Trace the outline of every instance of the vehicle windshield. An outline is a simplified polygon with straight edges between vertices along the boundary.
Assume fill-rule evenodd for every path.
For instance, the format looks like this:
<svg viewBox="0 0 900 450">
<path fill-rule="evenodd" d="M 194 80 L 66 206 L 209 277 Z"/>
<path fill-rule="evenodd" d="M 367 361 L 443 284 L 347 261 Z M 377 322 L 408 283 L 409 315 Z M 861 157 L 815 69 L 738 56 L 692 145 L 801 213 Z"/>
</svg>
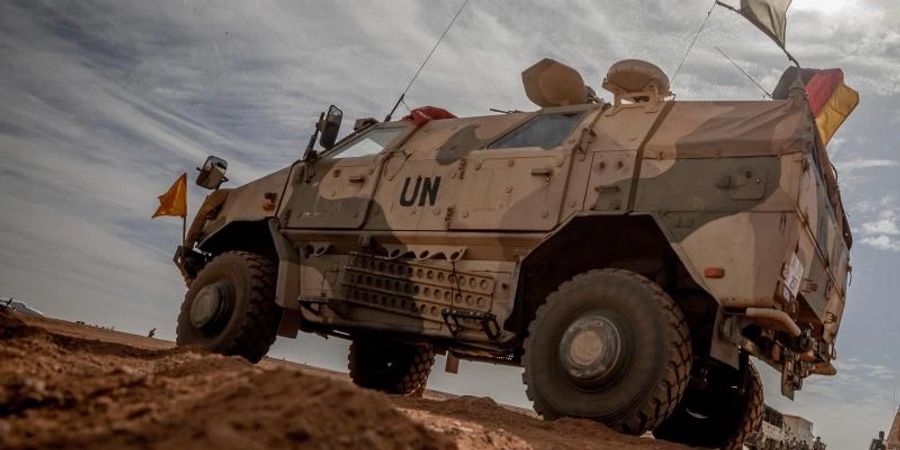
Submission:
<svg viewBox="0 0 900 450">
<path fill-rule="evenodd" d="M 383 128 L 375 128 L 365 132 L 348 143 L 327 156 L 329 159 L 334 158 L 348 158 L 372 155 L 380 152 L 393 141 L 402 133 L 406 131 L 408 127 L 387 127 Z"/>
</svg>

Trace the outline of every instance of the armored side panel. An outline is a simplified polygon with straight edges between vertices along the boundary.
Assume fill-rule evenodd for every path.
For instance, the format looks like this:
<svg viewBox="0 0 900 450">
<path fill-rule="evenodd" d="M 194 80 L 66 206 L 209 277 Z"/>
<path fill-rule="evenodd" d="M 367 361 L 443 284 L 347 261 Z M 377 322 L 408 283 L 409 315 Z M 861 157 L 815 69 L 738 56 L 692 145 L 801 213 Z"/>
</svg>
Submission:
<svg viewBox="0 0 900 450">
<path fill-rule="evenodd" d="M 489 350 L 515 344 L 535 307 L 518 305 L 530 296 L 521 288 L 523 263 L 553 240 L 616 243 L 618 252 L 627 251 L 627 243 L 617 242 L 617 227 L 584 227 L 585 218 L 644 218 L 654 226 L 655 242 L 667 247 L 664 253 L 636 255 L 629 268 L 653 276 L 675 259 L 695 286 L 715 307 L 700 325 L 716 329 L 711 339 L 731 347 L 732 356 L 713 355 L 734 364 L 739 346 L 776 365 L 801 374 L 828 372 L 845 299 L 849 239 L 830 162 L 814 134 L 813 122 L 803 97 L 757 102 L 665 102 L 659 89 L 646 95 L 636 93 L 613 104 L 589 104 L 548 108 L 533 112 L 430 121 L 419 127 L 407 121 L 378 124 L 346 139 L 314 161 L 299 163 L 241 188 L 213 193 L 201 209 L 187 241 L 209 250 L 233 223 L 264 223 L 279 261 L 278 302 L 306 324 L 326 331 L 383 330 L 436 338 Z M 593 257 L 548 253 L 541 257 L 572 264 L 573 273 L 561 272 L 550 288 L 604 260 L 608 248 L 568 248 Z M 784 352 L 784 348 L 802 349 L 801 337 L 815 342 L 811 350 Z"/>
</svg>

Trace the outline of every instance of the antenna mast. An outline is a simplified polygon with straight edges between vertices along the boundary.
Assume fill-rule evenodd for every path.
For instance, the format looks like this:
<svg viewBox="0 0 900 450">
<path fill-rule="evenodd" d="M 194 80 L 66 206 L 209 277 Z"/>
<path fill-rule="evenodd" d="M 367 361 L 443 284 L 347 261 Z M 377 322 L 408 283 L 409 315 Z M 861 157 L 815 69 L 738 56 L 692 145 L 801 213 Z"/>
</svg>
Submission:
<svg viewBox="0 0 900 450">
<path fill-rule="evenodd" d="M 685 62 L 705 27 L 710 19 L 712 14 L 719 3 L 717 0 L 714 1 L 702 23 L 691 42 L 689 44 L 671 80 L 671 85 L 674 85 L 674 83 L 680 73 Z"/>
<path fill-rule="evenodd" d="M 717 46 L 713 47 L 743 74 L 757 87 L 763 92 L 765 96 L 771 99 L 772 95 L 758 82 L 741 67 L 726 54 L 722 49 Z"/>
<path fill-rule="evenodd" d="M 403 101 L 406 94 L 422 71 L 440 44 L 446 36 L 465 7 L 468 3 L 469 0 L 465 0 L 462 4 L 430 51 L 420 65 L 409 83 L 401 94 L 391 110 L 387 115 L 384 120 L 386 122 L 390 121 L 395 111 Z"/>
</svg>

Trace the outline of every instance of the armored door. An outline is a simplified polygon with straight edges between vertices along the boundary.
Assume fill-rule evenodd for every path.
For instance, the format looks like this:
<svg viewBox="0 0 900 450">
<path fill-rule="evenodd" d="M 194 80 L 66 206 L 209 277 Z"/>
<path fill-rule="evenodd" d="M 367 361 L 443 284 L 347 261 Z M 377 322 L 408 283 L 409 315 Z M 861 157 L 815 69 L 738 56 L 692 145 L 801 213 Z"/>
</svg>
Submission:
<svg viewBox="0 0 900 450">
<path fill-rule="evenodd" d="M 333 149 L 314 162 L 296 165 L 292 173 L 287 192 L 287 204 L 283 213 L 288 228 L 309 228 L 354 229 L 362 226 L 366 218 L 384 158 L 382 151 L 409 131 L 410 127 L 401 123 L 375 127 L 366 131 Z"/>
<path fill-rule="evenodd" d="M 449 224 L 451 229 L 486 230 L 550 230 L 560 221 L 569 174 L 573 164 L 573 152 L 579 141 L 578 125 L 587 117 L 586 108 L 554 110 L 537 115 L 484 149 L 471 152 L 466 159 L 460 190 Z"/>
</svg>

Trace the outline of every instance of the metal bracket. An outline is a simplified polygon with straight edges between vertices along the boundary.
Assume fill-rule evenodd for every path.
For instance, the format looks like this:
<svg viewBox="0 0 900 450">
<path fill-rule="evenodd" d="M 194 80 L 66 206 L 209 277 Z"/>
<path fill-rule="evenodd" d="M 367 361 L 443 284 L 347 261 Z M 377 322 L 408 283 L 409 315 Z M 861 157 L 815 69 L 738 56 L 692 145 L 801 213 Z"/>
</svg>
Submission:
<svg viewBox="0 0 900 450">
<path fill-rule="evenodd" d="M 300 296 L 297 301 L 300 307 L 314 314 L 320 315 L 323 307 L 329 305 L 329 299 L 324 297 Z"/>
<path fill-rule="evenodd" d="M 460 320 L 471 319 L 479 322 L 484 332 L 490 340 L 497 340 L 501 334 L 501 330 L 494 314 L 477 311 L 452 308 L 444 308 L 441 313 L 444 321 L 453 335 L 457 334 L 461 331 L 462 327 Z"/>
<path fill-rule="evenodd" d="M 782 395 L 792 400 L 794 399 L 794 393 L 802 388 L 803 379 L 798 373 L 800 368 L 798 367 L 799 361 L 798 355 L 789 350 L 785 349 L 784 354 L 784 360 L 782 368 L 781 389 Z"/>
</svg>

